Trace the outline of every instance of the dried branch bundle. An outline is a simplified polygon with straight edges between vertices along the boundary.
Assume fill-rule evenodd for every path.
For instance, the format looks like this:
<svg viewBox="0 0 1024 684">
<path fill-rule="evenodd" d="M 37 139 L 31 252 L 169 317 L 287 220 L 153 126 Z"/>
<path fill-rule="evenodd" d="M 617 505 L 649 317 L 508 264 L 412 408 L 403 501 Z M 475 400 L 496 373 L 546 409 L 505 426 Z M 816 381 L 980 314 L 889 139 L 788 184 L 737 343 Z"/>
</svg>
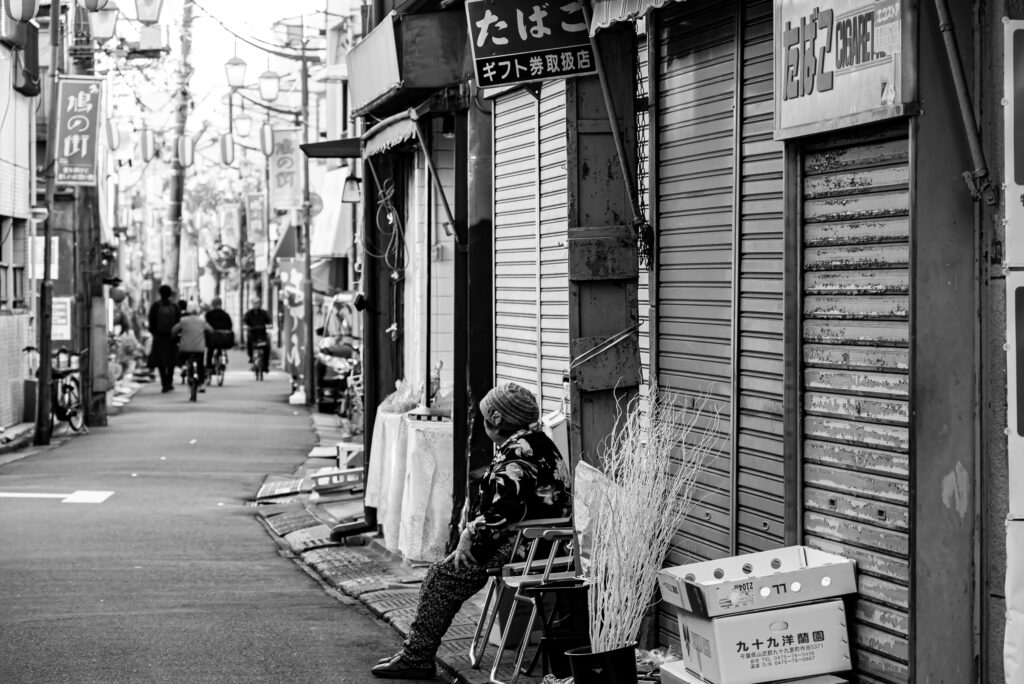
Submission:
<svg viewBox="0 0 1024 684">
<path fill-rule="evenodd" d="M 585 573 L 590 585 L 589 600 L 591 649 L 596 652 L 614 649 L 636 642 L 672 537 L 693 508 L 696 479 L 707 464 L 717 441 L 718 413 L 709 414 L 707 397 L 693 401 L 692 409 L 679 409 L 676 396 L 662 392 L 652 385 L 646 402 L 639 395 L 620 407 L 616 428 L 601 444 L 600 464 L 609 481 L 592 505 L 594 512 L 590 543 L 589 563 Z"/>
</svg>

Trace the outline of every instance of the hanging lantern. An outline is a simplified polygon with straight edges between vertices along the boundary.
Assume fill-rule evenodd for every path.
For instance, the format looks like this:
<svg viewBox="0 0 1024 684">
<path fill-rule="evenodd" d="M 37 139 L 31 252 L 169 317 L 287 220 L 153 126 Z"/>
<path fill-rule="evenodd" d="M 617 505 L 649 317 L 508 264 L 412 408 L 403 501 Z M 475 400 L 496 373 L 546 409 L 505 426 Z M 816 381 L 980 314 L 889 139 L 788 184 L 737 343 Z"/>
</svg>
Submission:
<svg viewBox="0 0 1024 684">
<path fill-rule="evenodd" d="M 225 166 L 229 166 L 233 164 L 235 154 L 233 136 L 229 133 L 227 134 L 223 134 L 220 138 L 220 151 L 221 161 Z"/>
<path fill-rule="evenodd" d="M 98 43 L 102 44 L 108 41 L 114 37 L 119 10 L 115 2 L 109 0 L 103 8 L 88 14 L 90 28 L 92 36 Z"/>
<path fill-rule="evenodd" d="M 27 22 L 35 18 L 39 8 L 40 0 L 4 0 L 6 12 L 9 18 L 18 23 Z"/>
<path fill-rule="evenodd" d="M 228 85 L 232 88 L 238 88 L 244 86 L 245 82 L 245 76 L 247 65 L 245 61 L 235 55 L 225 63 L 225 72 Z"/>
<path fill-rule="evenodd" d="M 143 162 L 149 162 L 154 158 L 156 149 L 155 146 L 155 139 L 153 131 L 145 127 L 140 133 L 140 140 Z"/>
<path fill-rule="evenodd" d="M 272 154 L 274 146 L 274 138 L 273 129 L 270 123 L 263 123 L 260 129 L 260 146 L 263 154 L 269 157 Z"/>
<path fill-rule="evenodd" d="M 140 22 L 146 25 L 157 23 L 159 21 L 163 0 L 135 0 L 137 17 Z"/>
<path fill-rule="evenodd" d="M 278 97 L 280 90 L 280 76 L 275 72 L 268 69 L 258 77 L 258 87 L 261 98 L 267 102 L 274 102 Z"/>
<path fill-rule="evenodd" d="M 253 121 L 251 116 L 244 111 L 244 104 L 241 112 L 234 120 L 234 130 L 241 138 L 247 138 L 252 132 Z"/>
<path fill-rule="evenodd" d="M 105 9 L 109 1 L 110 0 L 84 0 L 83 4 L 86 10 L 90 12 L 95 12 Z"/>
<path fill-rule="evenodd" d="M 120 145 L 120 131 L 116 119 L 111 118 L 106 120 L 105 124 L 107 143 L 108 148 L 112 151 L 117 150 Z"/>
<path fill-rule="evenodd" d="M 178 140 L 178 157 L 179 163 L 182 168 L 187 168 L 192 166 L 194 162 L 194 147 L 192 139 L 187 134 L 182 136 Z"/>
</svg>

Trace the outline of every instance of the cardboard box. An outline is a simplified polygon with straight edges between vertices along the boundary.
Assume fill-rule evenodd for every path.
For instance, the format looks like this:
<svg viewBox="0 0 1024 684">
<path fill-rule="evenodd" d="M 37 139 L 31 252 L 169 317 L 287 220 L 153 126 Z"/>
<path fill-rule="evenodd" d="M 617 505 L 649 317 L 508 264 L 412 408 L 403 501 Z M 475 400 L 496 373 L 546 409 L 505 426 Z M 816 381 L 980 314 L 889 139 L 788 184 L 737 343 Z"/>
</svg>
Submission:
<svg viewBox="0 0 1024 684">
<path fill-rule="evenodd" d="M 780 549 L 667 568 L 659 572 L 659 584 L 666 601 L 694 614 L 706 617 L 773 609 L 788 605 L 828 599 L 856 592 L 855 561 L 808 547 L 792 546 Z"/>
<path fill-rule="evenodd" d="M 675 661 L 661 666 L 660 673 L 662 684 L 705 684 L 702 680 L 686 670 L 685 666 L 683 661 Z M 777 684 L 849 684 L 847 679 L 833 675 L 822 675 L 806 678 L 779 680 L 772 680 Z"/>
<path fill-rule="evenodd" d="M 850 670 L 851 664 L 844 605 L 840 599 L 825 602 L 788 607 L 775 610 L 736 614 L 711 619 L 681 610 L 677 611 L 686 669 L 710 684 L 756 684 L 783 679 L 806 677 Z"/>
</svg>

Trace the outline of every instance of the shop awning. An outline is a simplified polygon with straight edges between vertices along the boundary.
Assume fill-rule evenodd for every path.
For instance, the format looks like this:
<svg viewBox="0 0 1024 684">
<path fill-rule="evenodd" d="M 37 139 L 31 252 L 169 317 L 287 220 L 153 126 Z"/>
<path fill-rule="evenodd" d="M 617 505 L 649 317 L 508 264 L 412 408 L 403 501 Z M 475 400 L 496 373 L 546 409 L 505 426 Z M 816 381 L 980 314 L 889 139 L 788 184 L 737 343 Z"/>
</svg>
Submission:
<svg viewBox="0 0 1024 684">
<path fill-rule="evenodd" d="M 417 134 L 416 123 L 409 115 L 408 110 L 385 119 L 370 129 L 362 136 L 363 146 L 363 156 L 367 158 L 386 151 L 416 138 Z"/>
<path fill-rule="evenodd" d="M 354 158 L 359 158 L 361 154 L 361 138 L 342 138 L 336 140 L 314 143 L 306 143 L 299 146 L 308 158 L 329 158 L 333 159 Z"/>
<path fill-rule="evenodd" d="M 669 3 L 682 0 L 592 0 L 592 13 L 590 31 L 592 36 L 601 28 L 606 28 L 617 22 L 630 21 L 643 15 L 650 10 L 659 8 Z"/>
</svg>

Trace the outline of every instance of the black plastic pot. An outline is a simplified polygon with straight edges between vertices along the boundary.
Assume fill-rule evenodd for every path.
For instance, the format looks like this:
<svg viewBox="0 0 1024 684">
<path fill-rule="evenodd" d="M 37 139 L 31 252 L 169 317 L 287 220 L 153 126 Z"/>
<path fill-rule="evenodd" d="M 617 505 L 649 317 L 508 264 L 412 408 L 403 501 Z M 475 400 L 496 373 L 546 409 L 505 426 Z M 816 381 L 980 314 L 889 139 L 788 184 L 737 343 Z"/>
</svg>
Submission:
<svg viewBox="0 0 1024 684">
<path fill-rule="evenodd" d="M 575 684 L 620 684 L 637 681 L 636 656 L 636 642 L 611 650 L 594 653 L 589 646 L 572 649 L 566 651 Z"/>
</svg>

